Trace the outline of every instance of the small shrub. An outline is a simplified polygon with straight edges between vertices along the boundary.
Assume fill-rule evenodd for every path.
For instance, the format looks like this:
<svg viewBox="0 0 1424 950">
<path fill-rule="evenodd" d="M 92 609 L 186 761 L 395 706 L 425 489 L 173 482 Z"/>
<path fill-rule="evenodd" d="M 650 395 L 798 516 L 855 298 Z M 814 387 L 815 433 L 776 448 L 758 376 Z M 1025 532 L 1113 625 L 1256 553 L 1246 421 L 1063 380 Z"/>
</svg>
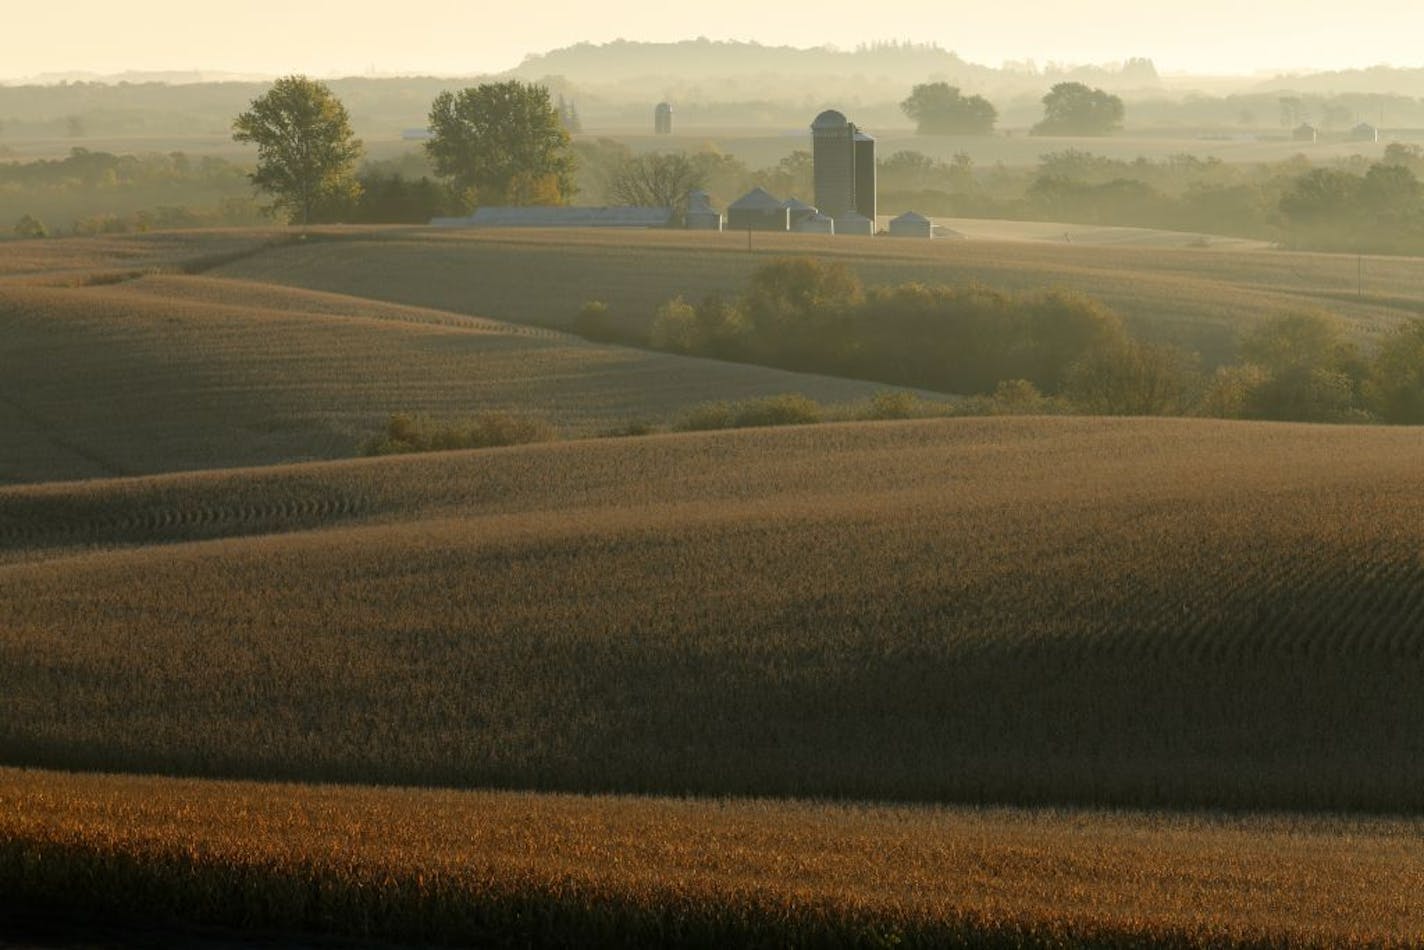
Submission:
<svg viewBox="0 0 1424 950">
<path fill-rule="evenodd" d="M 649 332 L 649 345 L 656 349 L 679 353 L 692 353 L 701 350 L 696 309 L 679 296 L 660 305 L 657 310 Z"/>
<path fill-rule="evenodd" d="M 719 402 L 706 403 L 693 408 L 675 428 L 684 431 L 699 431 L 719 429 L 807 424 L 821 422 L 824 416 L 822 406 L 802 394 L 784 394 L 776 396 L 733 403 Z"/>
<path fill-rule="evenodd" d="M 573 323 L 573 331 L 578 335 L 592 341 L 609 341 L 617 336 L 608 307 L 603 301 L 592 300 L 584 303 Z"/>
<path fill-rule="evenodd" d="M 407 414 L 393 414 L 388 420 L 385 432 L 366 441 L 361 447 L 362 454 L 372 456 L 494 447 L 548 441 L 556 437 L 556 430 L 546 421 L 538 418 L 491 411 L 466 420 L 437 422 L 426 417 Z"/>
<path fill-rule="evenodd" d="M 700 431 L 732 428 L 734 418 L 732 406 L 725 402 L 711 402 L 696 406 L 677 424 L 676 428 L 683 431 Z"/>
<path fill-rule="evenodd" d="M 17 223 L 14 228 L 14 232 L 20 239 L 37 239 L 47 237 L 49 232 L 45 225 L 38 219 L 27 213 Z"/>
<path fill-rule="evenodd" d="M 862 418 L 873 420 L 911 419 L 919 414 L 920 402 L 913 394 L 901 391 L 883 391 L 875 394 Z"/>
</svg>

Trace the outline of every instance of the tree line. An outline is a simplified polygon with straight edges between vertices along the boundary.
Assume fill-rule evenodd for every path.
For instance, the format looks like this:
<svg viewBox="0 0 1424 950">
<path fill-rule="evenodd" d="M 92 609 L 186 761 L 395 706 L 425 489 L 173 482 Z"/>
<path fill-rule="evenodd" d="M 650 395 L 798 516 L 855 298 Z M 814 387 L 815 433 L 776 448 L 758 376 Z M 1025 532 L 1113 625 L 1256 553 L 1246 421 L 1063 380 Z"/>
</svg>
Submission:
<svg viewBox="0 0 1424 950">
<path fill-rule="evenodd" d="M 1412 320 L 1386 336 L 1375 352 L 1367 354 L 1349 340 L 1340 321 L 1322 312 L 1287 313 L 1265 320 L 1239 340 L 1239 361 L 1204 373 L 1198 353 L 1132 338 L 1116 313 L 1086 295 L 1055 291 L 1007 293 L 975 284 L 951 286 L 915 283 L 866 288 L 848 265 L 809 258 L 781 258 L 757 269 L 736 298 L 713 295 L 692 304 L 680 297 L 663 303 L 652 320 L 645 344 L 667 351 L 856 378 L 960 395 L 1011 396 L 1017 404 L 1101 414 L 1189 415 L 1286 421 L 1424 423 L 1424 319 Z M 580 314 L 575 330 L 597 340 L 619 335 L 607 308 L 594 304 Z"/>
<path fill-rule="evenodd" d="M 1057 82 L 1042 99 L 1043 117 L 1030 131 L 1035 135 L 1099 136 L 1109 134 L 1121 128 L 1125 115 L 1125 105 L 1120 97 L 1077 81 Z M 911 93 L 900 105 L 901 111 L 916 123 L 917 134 L 990 134 L 998 119 L 998 109 L 981 95 L 964 95 L 959 88 L 943 81 L 915 85 Z"/>
<path fill-rule="evenodd" d="M 429 111 L 431 137 L 425 144 L 426 155 L 447 191 L 443 204 L 467 209 L 477 204 L 560 204 L 574 192 L 575 157 L 567 127 L 568 113 L 555 107 L 545 86 L 508 80 L 438 94 Z M 356 173 L 363 146 L 353 133 L 346 108 L 324 83 L 298 75 L 281 78 L 233 121 L 234 140 L 257 145 L 257 167 L 250 177 L 254 185 L 272 196 L 271 209 L 298 224 L 351 219 L 367 189 Z M 379 183 L 387 203 L 412 202 L 409 191 L 428 192 L 433 203 L 435 190 L 430 181 L 410 183 L 389 179 Z"/>
</svg>

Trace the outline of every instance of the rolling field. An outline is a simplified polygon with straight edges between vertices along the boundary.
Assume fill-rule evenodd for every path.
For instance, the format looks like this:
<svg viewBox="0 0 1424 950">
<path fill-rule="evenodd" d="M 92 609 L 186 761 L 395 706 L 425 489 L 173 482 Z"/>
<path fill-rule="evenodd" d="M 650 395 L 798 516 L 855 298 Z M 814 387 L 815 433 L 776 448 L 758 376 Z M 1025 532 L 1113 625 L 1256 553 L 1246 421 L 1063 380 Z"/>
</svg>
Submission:
<svg viewBox="0 0 1424 950">
<path fill-rule="evenodd" d="M 545 417 L 568 436 L 590 435 L 637 420 L 665 425 L 704 401 L 800 392 L 827 403 L 862 401 L 885 386 L 596 344 L 559 332 L 475 317 L 197 275 L 160 273 L 112 284 L 87 282 L 132 258 L 127 266 L 181 270 L 185 263 L 145 244 L 92 247 L 88 256 L 72 253 L 75 242 L 59 242 L 50 258 L 8 259 L 8 266 L 26 276 L 0 284 L 0 423 L 7 435 L 0 449 L 0 483 L 128 475 L 349 456 L 394 413 L 427 413 L 444 418 L 497 410 Z"/>
<path fill-rule="evenodd" d="M 629 329 L 646 329 L 658 304 L 680 293 L 693 301 L 710 292 L 737 293 L 749 273 L 775 255 L 806 254 L 850 263 L 867 284 L 977 281 L 1001 290 L 1071 289 L 1096 296 L 1123 315 L 1135 331 L 1155 340 L 1179 343 L 1201 352 L 1209 366 L 1234 357 L 1234 337 L 1270 317 L 1301 309 L 1326 309 L 1343 317 L 1364 340 L 1424 311 L 1424 261 L 1406 258 L 1375 258 L 1253 250 L 1046 243 L 1036 230 L 997 223 L 991 235 L 1017 234 L 1029 240 L 915 241 L 757 233 L 748 254 L 746 233 L 538 231 L 444 231 L 388 229 L 356 240 L 311 242 L 299 248 L 250 256 L 217 269 L 222 276 L 305 287 L 549 327 L 568 328 L 584 301 L 601 299 Z"/>
<path fill-rule="evenodd" d="M 1417 897 L 1424 880 L 1424 828 L 1418 820 L 1262 817 L 1253 819 L 1125 813 L 857 806 L 761 801 L 731 802 L 268 785 L 0 770 L 0 887 L 35 910 L 54 909 L 72 921 L 96 913 L 146 925 L 153 946 L 152 928 L 181 923 L 474 945 L 1045 947 L 1049 946 L 1413 946 L 1424 936 L 1424 912 Z"/>
<path fill-rule="evenodd" d="M 1011 419 L 844 425 L 554 444 L 483 452 L 0 490 L 0 668 L 0 761 L 20 765 L 256 778 L 708 795 L 771 795 L 943 801 L 1404 810 L 1424 807 L 1424 708 L 1417 685 L 1424 670 L 1424 509 L 1418 436 L 1411 431 L 1161 420 Z"/>
<path fill-rule="evenodd" d="M 869 282 L 980 280 L 1003 290 L 1062 286 L 1100 296 L 1151 335 L 1228 357 L 1234 332 L 1287 309 L 1332 308 L 1365 340 L 1424 309 L 1418 260 L 1365 259 L 1365 298 L 1355 300 L 1356 259 L 1258 250 L 1154 247 L 1140 235 L 1101 234 L 1092 248 L 1000 222 L 981 239 L 928 244 L 766 235 L 692 234 L 323 229 L 302 241 L 259 230 L 5 244 L 0 255 L 0 931 L 4 946 L 9 906 L 159 928 L 203 926 L 464 945 L 1063 946 L 1419 946 L 1424 937 L 1424 457 L 1418 430 L 1166 419 L 963 418 L 573 440 L 470 452 L 350 459 L 390 413 L 538 413 L 575 438 L 643 421 L 664 425 L 701 402 L 797 392 L 827 404 L 861 401 L 882 386 L 590 343 L 565 332 L 585 300 L 604 299 L 625 328 L 640 329 L 668 296 L 738 291 L 751 269 L 785 252 L 846 260 Z"/>
</svg>

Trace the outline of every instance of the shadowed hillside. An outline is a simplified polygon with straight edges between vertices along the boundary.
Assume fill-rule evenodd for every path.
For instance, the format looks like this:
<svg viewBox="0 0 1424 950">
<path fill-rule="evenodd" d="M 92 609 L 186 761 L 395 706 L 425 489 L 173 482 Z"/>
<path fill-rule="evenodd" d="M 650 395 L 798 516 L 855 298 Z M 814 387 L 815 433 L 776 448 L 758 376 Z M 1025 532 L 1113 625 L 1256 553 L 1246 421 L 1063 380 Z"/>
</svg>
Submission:
<svg viewBox="0 0 1424 950">
<path fill-rule="evenodd" d="M 0 570 L 0 660 L 7 672 L 0 754 L 7 763 L 270 778 L 710 794 L 1400 810 L 1424 807 L 1420 695 L 1424 522 L 1417 439 L 1410 431 L 1207 422 L 1054 419 L 866 424 L 591 442 L 425 457 L 0 491 L 0 530 L 10 563 Z"/>
<path fill-rule="evenodd" d="M 376 303 L 349 297 L 195 276 L 160 276 L 85 286 L 116 263 L 97 245 L 91 257 L 62 255 L 29 263 L 33 284 L 0 282 L 0 379 L 0 423 L 8 434 L 0 453 L 0 483 L 151 473 L 349 456 L 394 413 L 427 413 L 444 418 L 495 410 L 546 417 L 567 435 L 589 435 L 637 420 L 665 424 L 701 401 L 800 392 L 829 403 L 864 399 L 879 387 L 864 383 L 597 345 L 554 331 L 449 313 Z M 143 269 L 183 269 L 141 242 L 132 263 Z M 51 280 L 80 286 L 42 286 Z"/>
<path fill-rule="evenodd" d="M 658 304 L 680 294 L 693 301 L 710 292 L 737 293 L 753 270 L 777 255 L 810 255 L 849 263 L 867 284 L 980 282 L 999 290 L 1067 289 L 1084 292 L 1110 305 L 1144 338 L 1181 344 L 1200 352 L 1209 366 L 1234 358 L 1234 337 L 1273 315 L 1304 308 L 1339 312 L 1366 338 L 1424 311 L 1424 289 L 1417 261 L 1371 257 L 1362 264 L 1352 256 L 1259 251 L 1220 253 L 1213 250 L 981 241 L 914 242 L 806 235 L 756 234 L 749 254 L 745 233 L 518 231 L 440 232 L 392 229 L 361 241 L 311 243 L 298 249 L 253 256 L 218 269 L 223 276 L 286 284 L 495 317 L 514 322 L 568 328 L 585 300 L 603 300 L 624 327 L 645 330 Z M 1363 270 L 1367 294 L 1355 296 Z"/>
</svg>

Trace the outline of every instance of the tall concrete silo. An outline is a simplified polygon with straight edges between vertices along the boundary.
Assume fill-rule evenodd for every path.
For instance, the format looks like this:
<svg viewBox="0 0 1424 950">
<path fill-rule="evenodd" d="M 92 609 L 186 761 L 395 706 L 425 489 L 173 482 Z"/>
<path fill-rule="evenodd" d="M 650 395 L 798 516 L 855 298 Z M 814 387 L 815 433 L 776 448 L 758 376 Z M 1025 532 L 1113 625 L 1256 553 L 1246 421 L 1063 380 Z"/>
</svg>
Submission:
<svg viewBox="0 0 1424 950">
<path fill-rule="evenodd" d="M 665 101 L 660 103 L 655 107 L 654 118 L 654 132 L 658 135 L 671 135 L 673 131 L 673 110 L 671 104 Z"/>
<path fill-rule="evenodd" d="M 876 147 L 875 138 L 855 128 L 854 137 L 855 211 L 872 221 L 876 221 L 877 201 L 877 171 L 875 151 Z"/>
<path fill-rule="evenodd" d="M 811 127 L 813 138 L 813 167 L 815 203 L 822 213 L 833 218 L 856 208 L 856 156 L 855 127 L 837 110 L 826 110 L 816 117 Z"/>
</svg>

